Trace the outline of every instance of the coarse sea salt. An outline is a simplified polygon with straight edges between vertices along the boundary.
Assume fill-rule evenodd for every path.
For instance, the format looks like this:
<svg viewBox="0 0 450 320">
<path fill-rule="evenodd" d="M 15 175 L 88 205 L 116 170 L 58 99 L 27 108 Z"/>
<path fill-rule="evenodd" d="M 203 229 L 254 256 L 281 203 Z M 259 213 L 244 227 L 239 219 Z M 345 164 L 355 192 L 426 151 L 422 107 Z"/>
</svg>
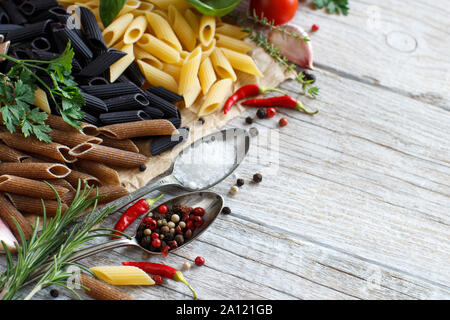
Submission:
<svg viewBox="0 0 450 320">
<path fill-rule="evenodd" d="M 194 190 L 204 189 L 214 184 L 225 177 L 236 163 L 236 148 L 232 141 L 229 142 L 225 141 L 218 140 L 195 144 L 191 147 L 186 149 L 181 153 L 176 161 L 173 172 L 176 178 L 187 187 Z"/>
</svg>

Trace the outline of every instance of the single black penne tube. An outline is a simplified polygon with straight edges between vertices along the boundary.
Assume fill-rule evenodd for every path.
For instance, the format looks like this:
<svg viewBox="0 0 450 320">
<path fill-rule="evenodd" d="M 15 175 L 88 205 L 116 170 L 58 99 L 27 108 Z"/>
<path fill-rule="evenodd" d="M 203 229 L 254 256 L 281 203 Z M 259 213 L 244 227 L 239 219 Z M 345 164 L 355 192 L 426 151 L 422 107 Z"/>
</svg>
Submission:
<svg viewBox="0 0 450 320">
<path fill-rule="evenodd" d="M 17 42 L 25 42 L 38 37 L 45 35 L 47 33 L 52 20 L 45 20 L 37 23 L 29 24 L 20 29 L 13 30 L 8 33 L 5 39 L 6 41 L 10 41 L 14 43 Z"/>
<path fill-rule="evenodd" d="M 19 25 L 13 24 L 0 24 L 0 34 L 4 35 L 6 37 L 8 33 L 9 32 L 15 30 L 21 29 L 24 27 Z"/>
<path fill-rule="evenodd" d="M 81 86 L 80 87 L 83 91 L 95 96 L 101 99 L 106 99 L 119 96 L 140 93 L 142 92 L 137 86 L 130 82 L 122 82 L 118 83 L 108 84 L 103 85 Z"/>
<path fill-rule="evenodd" d="M 177 145 L 187 140 L 189 136 L 189 127 L 184 127 L 179 129 L 179 133 L 173 135 L 161 136 L 153 138 L 150 143 L 150 151 L 152 156 L 158 155 L 173 148 Z"/>
<path fill-rule="evenodd" d="M 171 122 L 174 126 L 174 127 L 178 129 L 179 127 L 180 129 L 182 121 L 181 118 L 168 118 L 167 120 Z"/>
<path fill-rule="evenodd" d="M 89 113 L 94 115 L 108 112 L 108 109 L 104 101 L 92 95 L 82 92 L 83 97 L 85 101 L 85 106 L 82 108 L 85 110 Z"/>
<path fill-rule="evenodd" d="M 164 118 L 164 113 L 160 110 L 154 107 L 147 106 L 142 109 L 145 112 L 153 119 L 160 119 Z"/>
<path fill-rule="evenodd" d="M 62 7 L 58 7 L 60 6 L 49 9 L 48 11 L 51 15 L 51 18 L 63 24 L 66 24 L 68 19 L 69 19 L 70 15 L 67 11 L 67 10 Z"/>
<path fill-rule="evenodd" d="M 52 47 L 51 41 L 44 37 L 39 37 L 34 39 L 33 39 L 30 44 L 33 49 L 41 51 L 50 51 Z"/>
<path fill-rule="evenodd" d="M 96 20 L 95 16 L 92 11 L 88 8 L 84 7 L 79 8 L 81 16 L 80 19 L 83 33 L 88 42 L 88 43 L 95 52 L 102 52 L 108 50 L 105 42 L 101 31 L 97 21 Z"/>
<path fill-rule="evenodd" d="M 150 106 L 155 107 L 162 111 L 167 118 L 180 118 L 180 114 L 178 109 L 176 106 L 160 97 L 155 94 L 152 93 L 145 89 L 144 94 L 150 103 Z"/>
<path fill-rule="evenodd" d="M 144 111 L 140 110 L 130 110 L 128 111 L 113 112 L 102 114 L 99 117 L 99 118 L 103 125 L 108 125 L 140 121 L 147 120 L 151 120 L 151 119 Z"/>
<path fill-rule="evenodd" d="M 33 56 L 33 54 L 30 48 L 23 46 L 16 46 L 12 48 L 11 47 L 10 51 L 12 55 L 20 59 L 31 59 Z"/>
<path fill-rule="evenodd" d="M 29 22 L 32 23 L 33 23 L 45 20 L 51 19 L 55 21 L 59 21 L 58 20 L 55 16 L 50 10 L 55 8 L 59 8 L 60 7 L 55 7 L 48 10 L 41 11 L 38 13 L 27 17 Z M 66 10 L 64 9 L 63 9 L 64 11 Z"/>
<path fill-rule="evenodd" d="M 113 112 L 131 110 L 138 109 L 140 110 L 145 107 L 149 106 L 149 102 L 145 96 L 140 93 L 135 94 L 126 95 L 108 99 L 104 100 L 104 101 L 107 106 L 109 112 Z"/>
<path fill-rule="evenodd" d="M 87 65 L 81 71 L 78 75 L 80 76 L 91 77 L 97 76 L 103 73 L 108 70 L 110 66 L 128 54 L 124 52 L 113 48 L 106 51 L 93 60 Z"/>
<path fill-rule="evenodd" d="M 102 77 L 94 77 L 90 79 L 88 79 L 87 84 L 90 86 L 105 85 L 109 85 L 110 83 L 106 78 Z"/>
<path fill-rule="evenodd" d="M 99 126 L 101 125 L 101 121 L 95 116 L 89 113 L 85 112 L 84 111 L 84 116 L 82 120 L 84 122 L 95 125 L 95 126 Z"/>
<path fill-rule="evenodd" d="M 52 28 L 53 37 L 58 46 L 60 51 L 63 51 L 69 41 L 70 41 L 73 49 L 79 62 L 80 62 L 80 58 L 87 61 L 91 61 L 93 59 L 94 55 L 92 51 L 78 34 L 74 30 L 64 26 L 60 26 L 56 25 L 56 26 Z"/>
<path fill-rule="evenodd" d="M 9 24 L 10 22 L 9 16 L 8 15 L 2 7 L 0 7 L 0 24 Z"/>
<path fill-rule="evenodd" d="M 27 18 L 18 10 L 16 6 L 12 0 L 7 0 L 9 1 L 4 1 L 0 2 L 0 5 L 8 15 L 10 21 L 11 22 L 9 23 L 22 25 L 28 22 Z"/>
<path fill-rule="evenodd" d="M 30 16 L 34 15 L 40 11 L 50 9 L 50 8 L 58 6 L 58 2 L 55 0 L 41 0 L 37 1 L 25 1 L 21 3 L 18 7 L 19 10 L 26 16 Z"/>
<path fill-rule="evenodd" d="M 146 80 L 145 76 L 142 73 L 139 67 L 135 61 L 125 70 L 125 73 L 126 77 L 136 85 L 139 87 L 142 87 Z"/>
<path fill-rule="evenodd" d="M 158 96 L 163 99 L 171 103 L 179 102 L 183 100 L 182 96 L 165 88 L 161 86 L 155 86 L 145 90 L 147 91 Z"/>
</svg>

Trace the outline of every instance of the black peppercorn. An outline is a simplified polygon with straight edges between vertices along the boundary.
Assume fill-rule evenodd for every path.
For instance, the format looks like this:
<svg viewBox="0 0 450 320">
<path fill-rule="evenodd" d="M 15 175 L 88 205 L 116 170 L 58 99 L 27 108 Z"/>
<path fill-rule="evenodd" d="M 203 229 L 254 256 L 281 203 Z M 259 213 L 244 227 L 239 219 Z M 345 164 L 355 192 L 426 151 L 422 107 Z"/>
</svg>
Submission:
<svg viewBox="0 0 450 320">
<path fill-rule="evenodd" d="M 267 113 L 265 109 L 261 108 L 260 110 L 259 108 L 256 114 L 259 119 L 265 119 L 267 117 Z"/>
<path fill-rule="evenodd" d="M 141 241 L 141 245 L 145 248 L 150 248 L 151 246 L 152 240 L 151 236 L 144 236 Z"/>
<path fill-rule="evenodd" d="M 304 77 L 304 81 L 312 81 L 311 84 L 315 82 L 316 80 L 316 79 L 315 75 L 307 72 L 302 72 Z"/>
<path fill-rule="evenodd" d="M 143 170 L 144 172 L 147 168 L 145 164 L 141 164 L 139 167 L 139 171 L 143 172 Z"/>
<path fill-rule="evenodd" d="M 245 184 L 244 179 L 240 179 L 242 178 L 238 179 L 237 180 L 236 185 L 239 187 L 243 186 Z"/>
<path fill-rule="evenodd" d="M 179 246 L 183 244 L 184 244 L 184 239 L 183 235 L 179 234 L 176 237 L 175 235 L 175 240 Z"/>
<path fill-rule="evenodd" d="M 253 122 L 253 118 L 251 117 L 247 117 L 245 120 L 246 123 L 248 124 L 252 124 Z"/>
<path fill-rule="evenodd" d="M 258 173 L 253 176 L 253 181 L 256 183 L 260 183 L 262 180 L 262 175 Z"/>
<path fill-rule="evenodd" d="M 198 120 L 201 124 L 202 126 L 205 122 L 205 119 L 203 118 L 199 118 Z"/>
<path fill-rule="evenodd" d="M 50 291 L 50 295 L 55 298 L 59 296 L 59 291 L 55 289 L 53 289 Z"/>
<path fill-rule="evenodd" d="M 231 213 L 231 209 L 228 207 L 224 207 L 222 210 L 222 214 L 230 214 Z"/>
</svg>

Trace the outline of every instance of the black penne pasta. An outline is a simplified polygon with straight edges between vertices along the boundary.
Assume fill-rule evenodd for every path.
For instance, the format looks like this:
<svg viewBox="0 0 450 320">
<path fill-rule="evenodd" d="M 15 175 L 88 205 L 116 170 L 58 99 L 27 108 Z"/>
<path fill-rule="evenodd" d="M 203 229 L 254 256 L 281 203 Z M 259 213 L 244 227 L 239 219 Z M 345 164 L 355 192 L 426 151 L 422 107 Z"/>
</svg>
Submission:
<svg viewBox="0 0 450 320">
<path fill-rule="evenodd" d="M 80 17 L 82 29 L 86 39 L 87 39 L 88 43 L 95 52 L 102 52 L 107 50 L 107 47 L 103 37 L 102 33 L 94 15 L 90 9 L 85 7 L 80 7 L 81 19 Z"/>
<path fill-rule="evenodd" d="M 83 69 L 79 74 L 79 76 L 92 77 L 100 75 L 110 68 L 109 67 L 127 54 L 127 53 L 121 51 L 113 48 L 111 48 L 93 60 L 86 66 Z"/>
<path fill-rule="evenodd" d="M 39 38 L 35 38 L 31 43 L 31 45 L 32 49 L 40 51 L 50 51 L 52 46 L 50 41 L 47 38 L 43 37 L 37 37 Z"/>
<path fill-rule="evenodd" d="M 24 27 L 19 25 L 13 24 L 0 24 L 0 34 L 4 35 L 5 37 L 10 31 L 15 30 L 21 29 Z"/>
<path fill-rule="evenodd" d="M 148 89 L 146 90 L 151 93 L 152 93 L 169 102 L 172 103 L 178 102 L 183 100 L 183 97 L 161 86 L 155 86 Z"/>
<path fill-rule="evenodd" d="M 162 111 L 167 118 L 180 118 L 179 110 L 176 106 L 160 97 L 155 94 L 152 93 L 147 90 L 143 91 L 145 96 L 146 96 L 150 103 L 150 106 L 155 107 Z"/>
<path fill-rule="evenodd" d="M 46 35 L 52 21 L 51 19 L 27 25 L 22 28 L 10 31 L 7 35 L 5 39 L 6 41 L 17 42 L 24 42 L 41 36 Z"/>
<path fill-rule="evenodd" d="M 51 15 L 51 19 L 52 18 L 59 22 L 63 24 L 66 24 L 68 19 L 70 16 L 70 15 L 67 11 L 67 10 L 61 7 L 57 6 L 48 10 L 48 11 Z"/>
<path fill-rule="evenodd" d="M 79 87 L 84 91 L 101 99 L 106 99 L 123 95 L 126 95 L 140 93 L 142 92 L 137 86 L 130 82 L 122 82 L 118 83 L 109 84 L 101 85 L 83 86 Z"/>
<path fill-rule="evenodd" d="M 27 47 L 29 46 L 15 46 L 10 49 L 10 51 L 16 58 L 23 59 L 31 59 L 33 56 L 32 50 Z"/>
<path fill-rule="evenodd" d="M 96 77 L 89 79 L 87 82 L 89 86 L 106 85 L 110 84 L 110 83 L 106 78 L 102 77 Z"/>
<path fill-rule="evenodd" d="M 184 127 L 179 129 L 179 133 L 177 134 L 165 136 L 160 136 L 152 139 L 150 143 L 150 151 L 152 156 L 155 156 L 164 152 L 171 149 L 177 145 L 188 140 L 189 134 L 189 127 Z"/>
<path fill-rule="evenodd" d="M 60 51 L 63 51 L 69 41 L 70 41 L 73 49 L 79 62 L 80 62 L 80 58 L 81 59 L 89 61 L 93 59 L 94 55 L 92 51 L 78 34 L 74 30 L 69 28 L 65 26 L 56 25 L 56 26 L 52 28 L 52 31 L 54 39 L 59 48 Z"/>
<path fill-rule="evenodd" d="M 82 93 L 83 96 L 85 100 L 85 104 L 84 109 L 88 112 L 92 114 L 96 114 L 107 113 L 108 109 L 104 101 L 96 97 L 86 93 Z"/>
<path fill-rule="evenodd" d="M 174 126 L 174 127 L 178 129 L 179 127 L 180 129 L 182 121 L 181 118 L 168 118 L 167 120 L 171 122 Z"/>
<path fill-rule="evenodd" d="M 160 110 L 156 108 L 148 106 L 146 107 L 144 107 L 143 110 L 145 112 L 153 119 L 161 119 L 164 117 L 164 113 Z"/>
<path fill-rule="evenodd" d="M 89 123 L 100 127 L 101 123 L 99 119 L 93 115 L 86 112 L 84 112 L 84 116 L 82 120 L 84 122 Z"/>
<path fill-rule="evenodd" d="M 53 7 L 54 7 L 58 6 L 58 2 L 55 0 L 41 0 L 37 1 L 25 1 L 21 3 L 18 7 L 19 10 L 26 16 L 30 16 L 34 15 L 40 11 L 43 10 L 47 10 Z"/>
<path fill-rule="evenodd" d="M 130 83 L 131 82 L 130 79 L 129 79 L 123 74 L 121 75 L 120 75 L 118 79 L 115 82 L 115 83 L 120 82 Z"/>
<path fill-rule="evenodd" d="M 48 61 L 58 57 L 60 55 L 58 54 L 47 51 L 32 49 L 31 51 L 33 55 L 33 59 L 37 60 Z"/>
<path fill-rule="evenodd" d="M 135 61 L 126 69 L 125 74 L 127 78 L 139 87 L 142 87 L 146 80 L 145 76 L 142 73 L 139 67 Z"/>
<path fill-rule="evenodd" d="M 140 110 L 149 105 L 149 102 L 145 96 L 140 93 L 135 94 L 126 95 L 108 99 L 103 101 L 106 103 L 109 112 L 125 111 L 128 110 L 138 109 Z"/>
<path fill-rule="evenodd" d="M 0 6 L 2 7 L 9 17 L 10 23 L 22 25 L 28 22 L 27 18 L 19 11 L 13 1 L 9 0 L 8 1 L 4 1 L 0 2 Z"/>
<path fill-rule="evenodd" d="M 8 15 L 2 7 L 0 7 L 0 24 L 8 24 L 10 23 L 10 19 Z"/>
<path fill-rule="evenodd" d="M 146 120 L 151 120 L 151 119 L 144 111 L 140 110 L 128 110 L 130 111 L 125 111 L 113 112 L 102 114 L 99 117 L 102 124 L 105 125 L 119 124 L 121 123 L 141 121 Z"/>
</svg>

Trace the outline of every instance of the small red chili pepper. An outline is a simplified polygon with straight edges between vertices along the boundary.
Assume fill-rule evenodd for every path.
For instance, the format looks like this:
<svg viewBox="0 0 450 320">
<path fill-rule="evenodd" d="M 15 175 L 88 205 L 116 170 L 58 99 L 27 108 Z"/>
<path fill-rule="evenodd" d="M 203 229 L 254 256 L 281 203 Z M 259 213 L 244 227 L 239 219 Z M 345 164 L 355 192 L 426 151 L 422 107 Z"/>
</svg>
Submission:
<svg viewBox="0 0 450 320">
<path fill-rule="evenodd" d="M 229 97 L 224 106 L 224 114 L 227 114 L 234 104 L 241 100 L 245 98 L 259 95 L 269 91 L 283 93 L 285 96 L 286 92 L 276 88 L 262 88 L 255 84 L 248 84 L 250 85 L 245 85 L 236 91 L 233 95 Z"/>
<path fill-rule="evenodd" d="M 194 299 L 197 299 L 197 295 L 193 289 L 188 283 L 185 279 L 181 271 L 177 270 L 176 269 L 166 265 L 148 262 L 122 262 L 122 265 L 128 266 L 132 266 L 137 267 L 150 274 L 157 275 L 174 280 L 174 281 L 181 282 L 187 285 L 194 295 Z"/>
<path fill-rule="evenodd" d="M 318 110 L 313 112 L 309 111 L 305 108 L 301 102 L 292 97 L 288 96 L 278 96 L 276 97 L 272 97 L 261 99 L 250 99 L 243 102 L 242 105 L 254 107 L 277 107 L 301 110 L 307 114 L 312 115 L 318 113 Z"/>
<path fill-rule="evenodd" d="M 138 201 L 133 205 L 127 209 L 116 224 L 114 229 L 120 232 L 124 232 L 126 228 L 130 225 L 140 216 L 146 213 L 153 205 L 156 202 L 165 195 L 162 194 L 156 198 L 152 199 L 148 198 L 149 199 L 142 199 Z M 120 233 L 112 233 L 119 237 L 113 236 L 112 238 L 113 240 L 121 237 Z"/>
</svg>

